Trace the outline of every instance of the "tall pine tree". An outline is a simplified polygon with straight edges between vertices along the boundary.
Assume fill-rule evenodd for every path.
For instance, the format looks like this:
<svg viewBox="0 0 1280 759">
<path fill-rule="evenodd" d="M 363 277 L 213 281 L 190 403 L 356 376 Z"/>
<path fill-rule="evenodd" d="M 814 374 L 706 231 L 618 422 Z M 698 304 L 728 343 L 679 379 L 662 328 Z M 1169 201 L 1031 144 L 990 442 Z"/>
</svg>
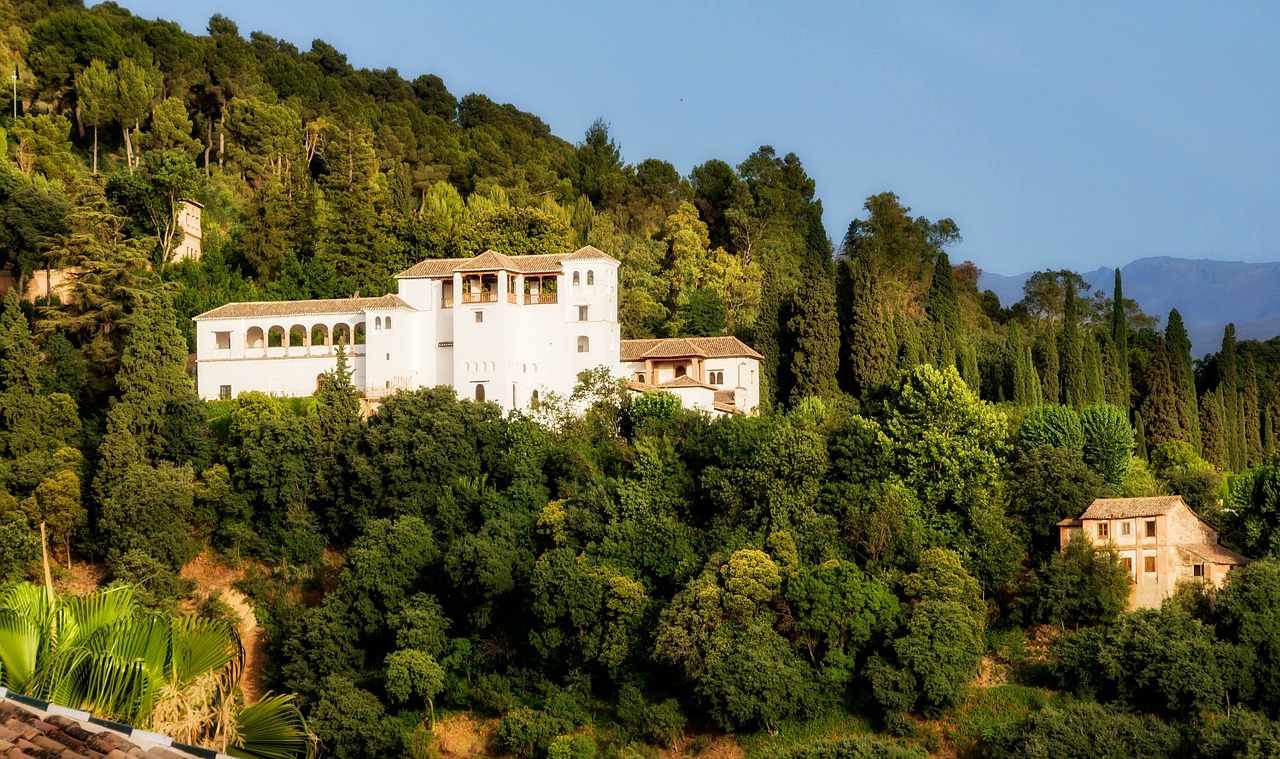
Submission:
<svg viewBox="0 0 1280 759">
<path fill-rule="evenodd" d="M 1165 331 L 1165 345 L 1171 359 L 1179 402 L 1179 414 L 1186 420 L 1191 436 L 1191 441 L 1198 452 L 1202 450 L 1197 397 L 1191 352 L 1191 343 L 1180 313 L 1175 309 L 1171 309 Z"/>
<path fill-rule="evenodd" d="M 1247 467 L 1255 467 L 1261 465 L 1263 458 L 1262 423 L 1259 400 L 1259 390 L 1257 372 L 1252 354 L 1246 354 L 1244 364 L 1244 379 L 1242 395 L 1244 440 Z"/>
<path fill-rule="evenodd" d="M 1051 323 L 1045 326 L 1037 335 L 1033 349 L 1033 354 L 1036 362 L 1035 367 L 1040 377 L 1042 385 L 1042 397 L 1044 403 L 1056 404 L 1062 401 L 1060 378 L 1061 374 L 1058 345 L 1054 330 Z"/>
<path fill-rule="evenodd" d="M 1087 389 L 1084 363 L 1082 335 L 1080 329 L 1080 319 L 1075 286 L 1067 279 L 1064 289 L 1064 312 L 1061 354 L 1061 387 L 1064 403 L 1079 410 L 1087 404 Z"/>
<path fill-rule="evenodd" d="M 874 276 L 865 261 L 844 259 L 840 263 L 842 300 L 846 306 L 842 315 L 842 331 L 843 383 L 847 391 L 856 397 L 863 396 L 871 388 L 888 381 L 894 366 L 896 348 L 891 341 L 883 311 L 876 297 Z"/>
<path fill-rule="evenodd" d="M 1113 347 L 1119 394 L 1110 402 L 1127 411 L 1130 405 L 1130 379 L 1128 342 L 1129 330 L 1127 314 L 1124 301 L 1120 269 L 1117 268 L 1114 275 L 1113 306 L 1111 318 L 1111 340 Z"/>
<path fill-rule="evenodd" d="M 1220 471 L 1227 471 L 1226 450 L 1223 417 L 1220 398 L 1214 393 L 1207 390 L 1200 398 L 1199 413 L 1203 447 L 1203 458 L 1213 464 Z"/>
<path fill-rule="evenodd" d="M 1229 469 L 1235 472 L 1243 471 L 1246 464 L 1246 456 L 1240 398 L 1240 385 L 1237 344 L 1234 324 L 1230 323 L 1225 327 L 1222 346 L 1219 356 L 1219 381 L 1218 392 L 1223 412 L 1223 436 L 1226 448 L 1226 458 Z"/>
<path fill-rule="evenodd" d="M 791 315 L 787 326 L 791 339 L 790 362 L 793 384 L 789 393 L 792 406 L 807 397 L 832 398 L 839 394 L 838 378 L 840 330 L 837 316 L 830 245 L 821 223 L 821 204 L 816 202 L 809 207 L 810 219 L 806 243 L 807 252 L 798 289 L 793 297 Z"/>
</svg>

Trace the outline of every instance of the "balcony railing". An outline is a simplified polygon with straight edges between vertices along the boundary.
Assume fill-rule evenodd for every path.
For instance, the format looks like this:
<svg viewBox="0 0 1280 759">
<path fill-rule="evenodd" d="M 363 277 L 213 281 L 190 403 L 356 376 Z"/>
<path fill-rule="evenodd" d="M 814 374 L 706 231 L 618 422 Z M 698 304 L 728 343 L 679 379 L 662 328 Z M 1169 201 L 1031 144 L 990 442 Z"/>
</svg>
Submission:
<svg viewBox="0 0 1280 759">
<path fill-rule="evenodd" d="M 448 309 L 453 307 L 454 302 L 452 297 L 442 297 L 441 302 L 441 309 Z"/>
<path fill-rule="evenodd" d="M 464 292 L 462 295 L 462 303 L 494 303 L 498 301 L 498 293 L 494 292 Z"/>
<path fill-rule="evenodd" d="M 525 294 L 524 299 L 525 304 L 557 304 L 557 294 L 553 292 L 550 293 L 545 293 Z"/>
<path fill-rule="evenodd" d="M 507 295 L 507 301 L 513 304 L 517 303 L 517 295 L 513 292 L 509 292 Z"/>
</svg>

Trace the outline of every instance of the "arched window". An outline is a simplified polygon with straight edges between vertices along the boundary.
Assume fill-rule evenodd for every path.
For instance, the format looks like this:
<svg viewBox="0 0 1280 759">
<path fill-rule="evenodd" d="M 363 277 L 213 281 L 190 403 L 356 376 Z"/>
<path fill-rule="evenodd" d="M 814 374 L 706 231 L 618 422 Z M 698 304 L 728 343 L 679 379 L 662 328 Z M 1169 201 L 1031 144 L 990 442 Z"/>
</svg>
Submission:
<svg viewBox="0 0 1280 759">
<path fill-rule="evenodd" d="M 685 365 L 679 365 L 675 367 L 675 377 L 682 377 L 686 376 L 687 371 Z"/>
<path fill-rule="evenodd" d="M 579 336 L 577 339 L 577 352 L 581 353 L 585 353 L 589 352 L 589 338 L 586 336 Z"/>
<path fill-rule="evenodd" d="M 485 402 L 485 389 L 483 384 L 477 384 L 475 387 L 475 400 L 478 402 Z"/>
<path fill-rule="evenodd" d="M 586 285 L 590 286 L 594 285 L 594 270 L 587 270 Z"/>
<path fill-rule="evenodd" d="M 294 325 L 289 332 L 289 347 L 303 347 L 306 343 L 306 335 L 307 331 L 305 327 L 301 325 Z"/>
<path fill-rule="evenodd" d="M 389 315 L 387 318 L 386 316 L 384 323 L 385 329 L 390 330 L 391 328 L 391 318 Z"/>
<path fill-rule="evenodd" d="M 537 410 L 539 406 L 539 393 L 537 390 L 533 390 L 531 396 L 530 405 L 533 410 Z"/>
<path fill-rule="evenodd" d="M 273 326 L 268 330 L 267 337 L 267 347 L 274 348 L 284 347 L 286 343 L 286 337 L 284 329 L 278 326 Z"/>
<path fill-rule="evenodd" d="M 572 286 L 580 286 L 580 276 L 579 272 L 574 271 L 572 275 Z"/>
<path fill-rule="evenodd" d="M 325 376 L 322 372 L 321 374 L 317 375 L 316 382 L 316 390 L 319 391 L 324 387 Z"/>
<path fill-rule="evenodd" d="M 249 348 L 263 348 L 265 344 L 263 330 L 259 327 L 250 327 L 246 333 L 246 346 Z"/>
<path fill-rule="evenodd" d="M 382 317 L 375 317 L 375 330 L 382 330 Z"/>
<path fill-rule="evenodd" d="M 327 346 L 329 343 L 329 329 L 324 325 L 319 324 L 312 327 L 311 334 L 311 344 L 314 346 Z"/>
</svg>

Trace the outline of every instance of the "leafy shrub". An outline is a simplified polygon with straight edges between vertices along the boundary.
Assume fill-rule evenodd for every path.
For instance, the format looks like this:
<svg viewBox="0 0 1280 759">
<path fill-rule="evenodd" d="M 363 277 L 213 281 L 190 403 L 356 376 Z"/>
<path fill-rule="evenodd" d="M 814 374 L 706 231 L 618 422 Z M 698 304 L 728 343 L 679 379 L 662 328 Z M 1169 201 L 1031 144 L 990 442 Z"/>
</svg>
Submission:
<svg viewBox="0 0 1280 759">
<path fill-rule="evenodd" d="M 1180 736 L 1174 728 L 1151 716 L 1136 716 L 1107 709 L 1095 703 L 1069 701 L 1034 711 L 982 741 L 978 754 L 985 759 L 1161 759 L 1173 757 L 1180 745 Z"/>
<path fill-rule="evenodd" d="M 497 745 L 504 750 L 525 757 L 545 757 L 554 739 L 572 730 L 572 725 L 565 720 L 554 717 L 545 712 L 524 708 L 518 708 L 506 714 L 500 721 L 496 736 Z"/>
</svg>

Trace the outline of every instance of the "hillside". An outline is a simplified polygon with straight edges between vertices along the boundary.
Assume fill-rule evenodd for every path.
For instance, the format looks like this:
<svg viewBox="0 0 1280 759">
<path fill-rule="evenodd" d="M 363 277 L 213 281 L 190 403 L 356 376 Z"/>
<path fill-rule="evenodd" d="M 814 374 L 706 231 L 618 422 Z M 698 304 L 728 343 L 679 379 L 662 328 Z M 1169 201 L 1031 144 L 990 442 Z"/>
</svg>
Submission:
<svg viewBox="0 0 1280 759">
<path fill-rule="evenodd" d="M 1214 352 L 1221 346 L 1223 330 L 1227 323 L 1235 323 L 1238 339 L 1266 340 L 1280 333 L 1280 300 L 1275 296 L 1280 290 L 1280 262 L 1255 263 L 1164 257 L 1149 257 L 1134 261 L 1121 267 L 1126 296 L 1135 300 L 1148 313 L 1164 319 L 1173 307 L 1181 313 L 1192 342 L 1193 355 L 1197 357 Z M 1031 274 L 1005 275 L 983 272 L 978 287 L 993 290 L 1007 307 L 1023 298 L 1023 285 Z M 1080 274 L 1091 287 L 1110 293 L 1114 269 L 1105 267 Z"/>
<path fill-rule="evenodd" d="M 305 50 L 214 15 L 203 34 L 135 16 L 115 3 L 0 1 L 0 56 L 20 64 L 18 116 L 0 115 L 0 261 L 15 277 L 0 310 L 0 687 L 35 698 L 64 697 L 94 714 L 254 757 L 309 756 L 313 734 L 323 756 L 381 759 L 475 755 L 567 759 L 883 757 L 1135 756 L 1186 759 L 1280 755 L 1280 656 L 1274 599 L 1280 598 L 1280 344 L 1224 339 L 1214 359 L 1197 366 L 1181 319 L 1156 327 L 1133 307 L 1142 273 L 1112 300 L 1066 272 L 1041 275 L 1026 308 L 1003 308 L 981 293 L 976 267 L 951 264 L 963 238 L 955 220 L 923 218 L 893 191 L 871 195 L 848 230 L 826 230 L 817 187 L 797 155 L 765 145 L 731 163 L 711 157 L 684 176 L 659 156 L 628 165 L 602 121 L 575 141 L 554 134 L 538 116 L 474 93 L 455 95 L 439 77 L 356 67 L 322 39 Z M 383 393 L 368 414 L 344 350 L 326 351 L 308 396 L 250 392 L 205 402 L 187 374 L 192 315 L 231 301 L 331 299 L 384 294 L 413 262 L 482 253 L 556 254 L 590 244 L 618 260 L 618 318 L 623 338 L 738 336 L 762 354 L 760 414 L 703 415 L 598 369 L 581 372 L 572 393 L 511 413 L 446 385 Z M 174 216 L 183 197 L 203 203 L 203 256 L 174 261 Z M 88 599 L 42 593 L 46 565 L 53 577 L 92 561 L 106 590 Z M 76 268 L 63 296 L 23 302 L 20 291 L 43 266 Z M 1167 525 L 1189 507 L 1222 530 L 1182 545 Z M 1180 578 L 1204 578 L 1155 609 L 1136 608 L 1135 582 L 1159 597 Z M 1122 556 L 1107 520 L 1081 521 L 1099 498 L 1128 543 Z M 267 349 L 305 340 L 305 328 L 264 334 Z"/>
</svg>

